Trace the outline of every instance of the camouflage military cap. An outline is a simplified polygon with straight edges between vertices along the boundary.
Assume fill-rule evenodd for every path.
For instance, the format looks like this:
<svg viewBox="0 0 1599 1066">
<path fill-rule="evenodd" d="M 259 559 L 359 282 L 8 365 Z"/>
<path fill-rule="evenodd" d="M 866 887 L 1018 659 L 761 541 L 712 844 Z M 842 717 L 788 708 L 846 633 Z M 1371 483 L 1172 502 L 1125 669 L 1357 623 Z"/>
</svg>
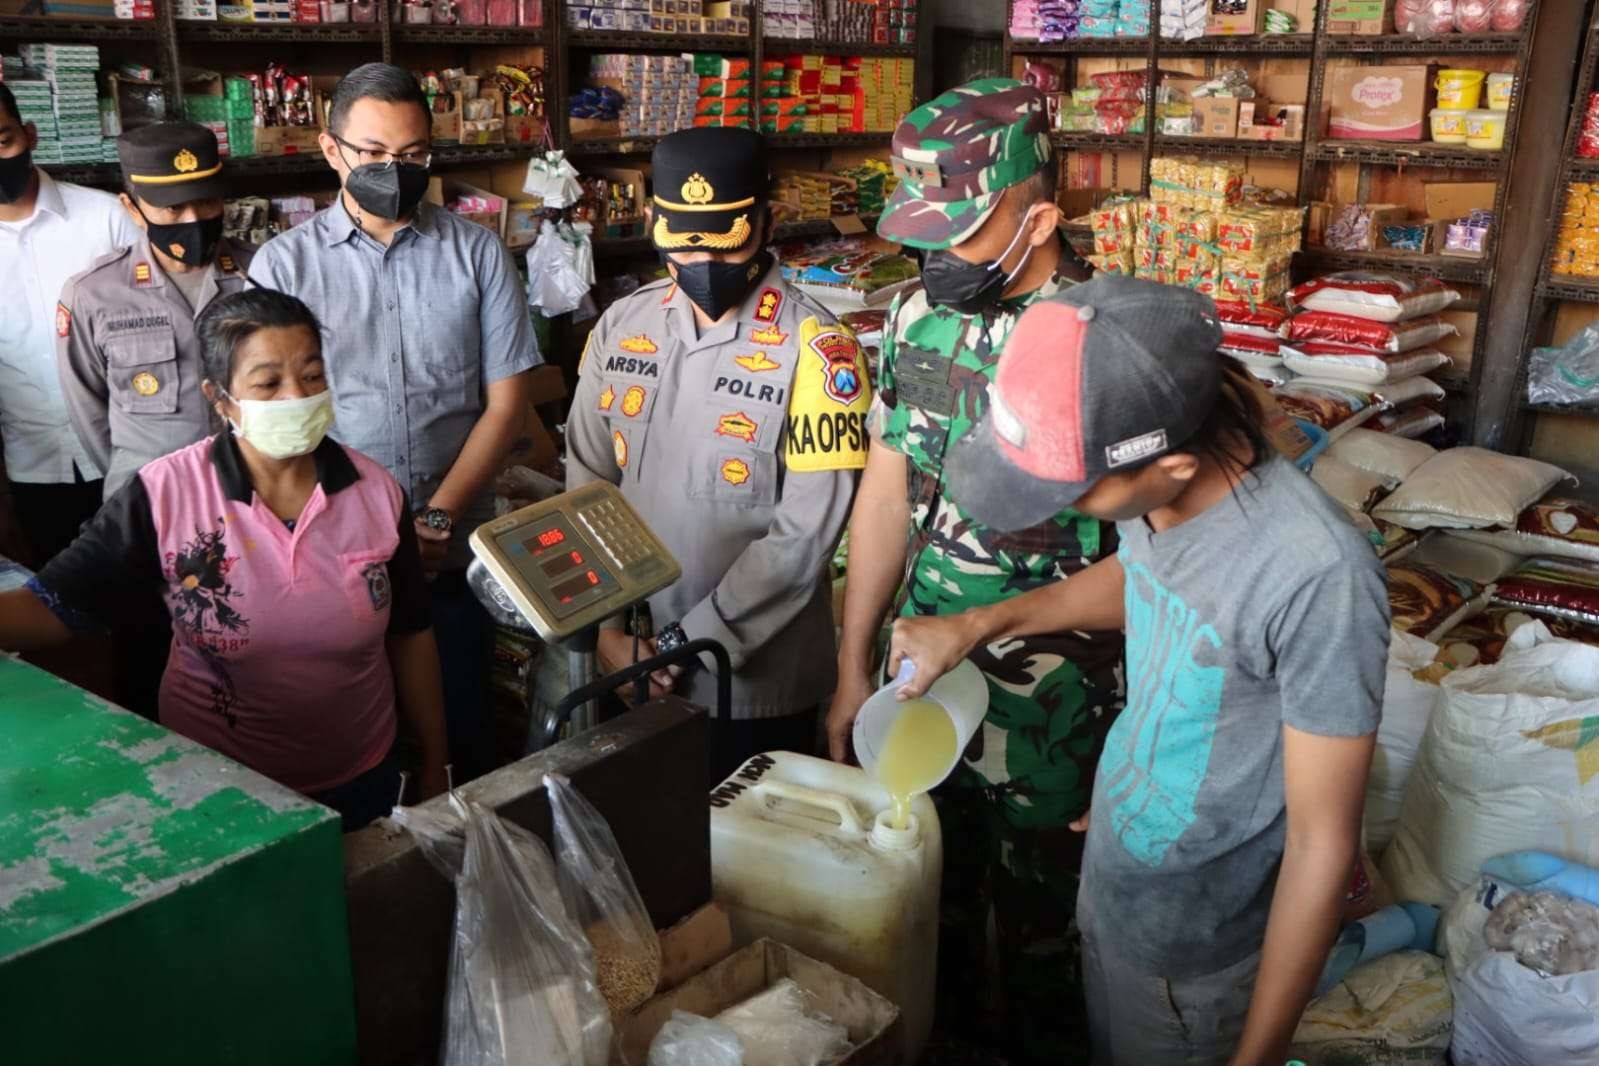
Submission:
<svg viewBox="0 0 1599 1066">
<path fill-rule="evenodd" d="M 881 237 L 917 248 L 942 249 L 957 245 L 972 235 L 992 211 L 1004 189 L 1031 177 L 1051 156 L 1045 96 L 1036 89 L 1011 79 L 979 79 L 943 94 L 906 115 L 893 135 L 892 162 L 899 182 L 877 227 Z"/>
</svg>

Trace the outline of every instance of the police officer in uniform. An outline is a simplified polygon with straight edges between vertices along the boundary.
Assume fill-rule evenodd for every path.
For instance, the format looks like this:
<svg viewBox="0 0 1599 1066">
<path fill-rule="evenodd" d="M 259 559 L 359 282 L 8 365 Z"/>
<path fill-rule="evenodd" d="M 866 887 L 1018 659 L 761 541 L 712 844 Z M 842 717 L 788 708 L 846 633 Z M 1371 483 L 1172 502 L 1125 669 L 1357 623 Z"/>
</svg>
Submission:
<svg viewBox="0 0 1599 1066">
<path fill-rule="evenodd" d="M 204 438 L 210 430 L 210 406 L 200 392 L 200 350 L 193 323 L 214 297 L 243 288 L 251 251 L 222 237 L 224 180 L 216 138 L 209 129 L 191 122 L 163 122 L 128 131 L 119 138 L 118 149 L 125 189 L 119 199 L 142 235 L 132 246 L 110 254 L 65 284 L 57 317 L 59 363 L 69 419 L 88 453 L 106 471 L 104 495 L 110 496 L 147 462 Z"/>
<path fill-rule="evenodd" d="M 567 428 L 569 489 L 601 478 L 616 484 L 683 566 L 681 579 L 649 600 L 661 650 L 695 638 L 712 638 L 726 647 L 732 662 L 733 736 L 720 738 L 720 778 L 749 756 L 766 750 L 814 751 L 819 707 L 835 685 L 834 634 L 827 569 L 850 508 L 857 472 L 865 463 L 870 389 L 858 343 L 830 313 L 784 282 L 767 244 L 772 231 L 764 140 L 751 129 L 709 127 L 680 131 L 660 140 L 654 154 L 650 234 L 671 275 L 618 301 L 600 318 L 587 344 Z M 684 675 L 657 674 L 652 684 L 708 707 L 715 705 L 713 661 L 707 656 Z M 600 636 L 601 666 L 613 670 L 632 661 L 632 641 L 615 618 Z"/>
<path fill-rule="evenodd" d="M 143 464 L 201 440 L 212 431 L 211 407 L 201 392 L 200 347 L 194 321 L 215 297 L 243 289 L 251 251 L 222 237 L 224 181 L 217 140 L 211 130 L 191 122 L 163 122 L 128 131 L 119 138 L 118 150 L 124 182 L 121 204 L 141 234 L 134 244 L 105 256 L 64 284 L 57 313 L 58 362 L 69 419 L 85 450 L 106 473 L 104 491 L 107 499 L 131 480 Z M 171 625 L 165 609 L 151 609 L 116 626 L 115 674 L 119 702 L 154 719 L 162 674 L 171 644 Z"/>
</svg>

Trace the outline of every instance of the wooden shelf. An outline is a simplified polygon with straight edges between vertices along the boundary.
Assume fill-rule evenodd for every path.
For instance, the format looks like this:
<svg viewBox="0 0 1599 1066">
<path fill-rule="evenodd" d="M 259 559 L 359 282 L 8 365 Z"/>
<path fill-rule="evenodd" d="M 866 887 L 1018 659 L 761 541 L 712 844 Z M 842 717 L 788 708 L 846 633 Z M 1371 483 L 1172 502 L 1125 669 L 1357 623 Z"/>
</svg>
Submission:
<svg viewBox="0 0 1599 1066">
<path fill-rule="evenodd" d="M 368 43 L 380 41 L 382 29 L 375 23 L 310 23 L 298 22 L 232 23 L 228 22 L 179 20 L 176 25 L 179 41 L 233 43 L 272 42 L 319 43 Z"/>
<path fill-rule="evenodd" d="M 1313 159 L 1329 162 L 1353 162 L 1397 166 L 1420 166 L 1440 168 L 1499 170 L 1504 162 L 1503 151 L 1476 150 L 1460 146 L 1427 142 L 1401 142 L 1342 140 L 1321 140 L 1310 149 Z"/>
<path fill-rule="evenodd" d="M 159 20 L 130 20 L 78 17 L 0 15 L 0 39 L 17 39 L 30 42 L 42 41 L 156 40 L 159 36 Z"/>
<path fill-rule="evenodd" d="M 766 36 L 763 39 L 763 50 L 768 56 L 784 54 L 814 54 L 915 57 L 917 50 L 917 44 L 883 44 L 856 42 L 825 41 Z"/>
<path fill-rule="evenodd" d="M 1325 51 L 1329 55 L 1395 54 L 1408 55 L 1513 54 L 1519 50 L 1524 39 L 1523 32 L 1508 33 L 1468 34 L 1451 33 L 1429 38 L 1421 38 L 1400 34 L 1374 36 L 1358 35 L 1328 35 Z"/>
<path fill-rule="evenodd" d="M 1444 280 L 1468 284 L 1485 284 L 1489 271 L 1485 260 L 1391 251 L 1346 252 L 1317 247 L 1304 249 L 1298 254 L 1321 267 L 1337 270 L 1363 270 L 1388 271 L 1434 277 Z"/>
<path fill-rule="evenodd" d="M 514 27 L 395 23 L 392 30 L 394 40 L 406 44 L 455 44 L 478 45 L 502 44 L 541 45 L 545 39 L 544 27 Z"/>
<path fill-rule="evenodd" d="M 1256 140 L 1177 136 L 1156 133 L 1156 148 L 1205 153 L 1298 158 L 1302 152 L 1303 141 L 1262 141 Z"/>
</svg>

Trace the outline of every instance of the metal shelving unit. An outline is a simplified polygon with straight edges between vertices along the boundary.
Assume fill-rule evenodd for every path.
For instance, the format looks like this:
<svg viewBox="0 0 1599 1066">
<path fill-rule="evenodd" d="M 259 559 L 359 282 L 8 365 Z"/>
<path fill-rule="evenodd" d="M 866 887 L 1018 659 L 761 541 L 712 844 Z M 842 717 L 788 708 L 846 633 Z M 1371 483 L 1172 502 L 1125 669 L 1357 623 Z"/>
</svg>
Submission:
<svg viewBox="0 0 1599 1066">
<path fill-rule="evenodd" d="M 1586 278 L 1554 272 L 1553 261 L 1562 219 L 1572 182 L 1599 180 L 1599 160 L 1576 157 L 1586 111 L 1587 97 L 1599 80 L 1599 8 L 1590 17 L 1562 147 L 1563 162 L 1559 171 L 1547 236 L 1538 267 L 1538 280 L 1522 352 L 1550 342 L 1561 302 L 1599 304 L 1599 278 Z M 1516 417 L 1511 420 L 1505 436 L 1524 452 L 1530 444 L 1535 415 L 1546 414 L 1599 418 L 1599 406 L 1530 404 L 1526 399 L 1526 359 L 1524 353 L 1515 376 Z"/>
<path fill-rule="evenodd" d="M 34 40 L 46 37 L 66 41 L 156 40 L 159 35 L 159 20 L 126 20 L 79 17 L 0 15 L 0 39 Z"/>
<path fill-rule="evenodd" d="M 1114 40 L 1082 39 L 1044 43 L 1015 40 L 1007 33 L 1012 4 L 1007 2 L 1004 56 L 1007 71 L 1016 55 L 1065 57 L 1067 85 L 1077 84 L 1076 64 L 1081 58 L 1146 56 L 1148 83 L 1155 86 L 1161 58 L 1213 58 L 1219 61 L 1303 57 L 1309 60 L 1306 99 L 1307 128 L 1304 142 L 1276 142 L 1167 136 L 1154 132 L 1155 121 L 1146 121 L 1147 134 L 1114 136 L 1101 134 L 1055 133 L 1055 145 L 1073 151 L 1143 151 L 1143 190 L 1148 190 L 1148 160 L 1157 152 L 1239 157 L 1264 157 L 1299 161 L 1299 203 L 1306 206 L 1315 198 L 1326 168 L 1339 165 L 1479 173 L 1496 181 L 1495 215 L 1503 219 L 1510 167 L 1520 123 L 1520 91 L 1509 110 L 1504 150 L 1485 151 L 1434 143 L 1330 140 L 1320 130 L 1327 73 L 1333 62 L 1374 62 L 1387 57 L 1513 55 L 1518 73 L 1524 77 L 1543 4 L 1534 4 L 1521 31 L 1515 33 L 1451 34 L 1425 40 L 1398 34 L 1375 36 L 1333 35 L 1327 32 L 1328 3 L 1320 4 L 1312 33 L 1203 38 L 1187 41 L 1142 38 Z M 1490 308 L 1496 269 L 1494 248 L 1480 259 L 1381 251 L 1354 254 L 1307 247 L 1297 258 L 1296 274 L 1335 269 L 1366 269 L 1433 277 L 1482 288 L 1480 307 Z M 1475 393 L 1481 371 L 1486 330 L 1478 329 L 1470 381 L 1452 381 L 1452 391 L 1468 401 Z M 1599 162 L 1581 165 L 1581 171 L 1599 180 Z"/>
<path fill-rule="evenodd" d="M 382 30 L 378 23 L 231 23 L 225 22 L 177 20 L 177 38 L 181 42 L 206 43 L 376 43 L 381 40 Z"/>
</svg>

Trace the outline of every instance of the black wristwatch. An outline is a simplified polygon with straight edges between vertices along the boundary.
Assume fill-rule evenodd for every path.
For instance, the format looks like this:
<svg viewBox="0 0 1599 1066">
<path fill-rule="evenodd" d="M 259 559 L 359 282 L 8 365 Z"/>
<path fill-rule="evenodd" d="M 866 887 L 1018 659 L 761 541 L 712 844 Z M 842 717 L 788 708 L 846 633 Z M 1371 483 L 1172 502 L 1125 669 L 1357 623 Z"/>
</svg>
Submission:
<svg viewBox="0 0 1599 1066">
<path fill-rule="evenodd" d="M 453 520 L 448 511 L 437 507 L 427 507 L 418 513 L 418 517 L 428 528 L 441 532 L 448 533 L 453 530 Z"/>
<path fill-rule="evenodd" d="M 679 622 L 673 622 L 664 627 L 656 636 L 656 644 L 657 652 L 662 654 L 677 650 L 689 641 Z"/>
</svg>

